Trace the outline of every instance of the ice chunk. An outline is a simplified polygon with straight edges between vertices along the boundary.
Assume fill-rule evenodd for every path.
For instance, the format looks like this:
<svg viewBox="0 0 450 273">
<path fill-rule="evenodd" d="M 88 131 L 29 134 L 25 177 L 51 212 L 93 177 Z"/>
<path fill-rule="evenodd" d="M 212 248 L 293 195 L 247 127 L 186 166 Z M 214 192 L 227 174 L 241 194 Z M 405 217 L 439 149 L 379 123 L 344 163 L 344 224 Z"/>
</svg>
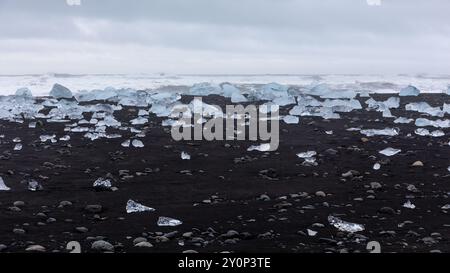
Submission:
<svg viewBox="0 0 450 273">
<path fill-rule="evenodd" d="M 41 142 L 45 142 L 49 140 L 53 143 L 57 142 L 56 138 L 55 140 L 56 136 L 57 135 L 41 135 L 40 138 Z"/>
<path fill-rule="evenodd" d="M 68 135 L 66 135 L 58 139 L 61 141 L 69 141 L 70 140 L 70 136 Z"/>
<path fill-rule="evenodd" d="M 32 179 L 28 181 L 28 190 L 33 191 L 39 191 L 43 190 L 43 186 L 40 183 L 33 179 Z"/>
<path fill-rule="evenodd" d="M 408 111 L 415 111 L 420 113 L 424 113 L 428 114 L 432 116 L 443 117 L 445 113 L 444 112 L 440 107 L 431 107 L 428 103 L 424 102 L 419 102 L 417 103 L 410 103 L 405 106 L 405 109 Z"/>
<path fill-rule="evenodd" d="M 17 137 L 12 140 L 14 143 L 20 143 L 21 142 L 21 138 Z"/>
<path fill-rule="evenodd" d="M 33 97 L 32 93 L 29 89 L 25 87 L 26 88 L 21 88 L 17 89 L 17 92 L 16 90 L 15 95 L 16 97 L 31 98 Z"/>
<path fill-rule="evenodd" d="M 366 230 L 362 224 L 358 224 L 345 221 L 340 219 L 341 218 L 335 217 L 330 215 L 329 217 L 328 215 L 328 222 L 333 226 L 339 230 L 342 231 L 346 232 L 353 233 Z"/>
<path fill-rule="evenodd" d="M 72 92 L 66 87 L 59 84 L 54 84 L 54 85 L 51 91 L 50 92 L 50 96 L 51 96 L 57 99 L 66 98 L 64 99 L 69 99 L 73 97 Z"/>
<path fill-rule="evenodd" d="M 2 177 L 0 177 L 0 191 L 9 191 L 10 189 L 11 188 L 7 187 Z"/>
<path fill-rule="evenodd" d="M 283 120 L 286 124 L 298 124 L 299 122 L 299 117 L 290 115 L 288 115 L 284 117 Z"/>
<path fill-rule="evenodd" d="M 189 153 L 183 152 L 181 154 L 181 159 L 186 160 L 190 160 L 191 158 L 192 157 L 188 154 Z"/>
<path fill-rule="evenodd" d="M 132 140 L 125 140 L 125 141 L 121 143 L 122 148 L 123 147 L 127 147 L 126 148 L 130 147 L 131 141 Z"/>
<path fill-rule="evenodd" d="M 182 224 L 182 221 L 175 219 L 167 217 L 160 216 L 157 222 L 158 227 L 159 226 L 177 226 Z"/>
<path fill-rule="evenodd" d="M 317 152 L 313 151 L 308 151 L 306 152 L 299 153 L 298 152 L 297 157 L 304 159 L 313 157 L 317 155 Z"/>
<path fill-rule="evenodd" d="M 23 145 L 19 143 L 15 145 L 14 150 L 14 151 L 18 151 L 22 150 L 23 146 Z"/>
<path fill-rule="evenodd" d="M 417 120 L 416 118 L 415 124 L 416 126 L 421 127 L 432 126 L 438 128 L 450 128 L 450 120 L 446 119 L 447 120 L 439 120 L 441 119 L 435 120 L 431 120 L 423 118 L 418 118 Z"/>
<path fill-rule="evenodd" d="M 263 152 L 270 151 L 271 148 L 270 143 L 266 143 L 266 144 L 257 145 L 253 145 L 248 148 L 247 151 L 258 151 Z"/>
<path fill-rule="evenodd" d="M 148 119 L 143 117 L 139 117 L 130 121 L 132 125 L 142 125 L 148 122 Z"/>
<path fill-rule="evenodd" d="M 93 183 L 93 187 L 98 190 L 110 190 L 112 186 L 111 179 L 99 178 Z"/>
<path fill-rule="evenodd" d="M 398 135 L 400 130 L 397 128 L 387 128 L 383 129 L 371 129 L 361 130 L 360 133 L 370 137 L 373 136 L 379 135 L 384 136 L 396 136 Z"/>
<path fill-rule="evenodd" d="M 138 111 L 138 116 L 148 116 L 149 114 L 149 112 L 145 110 L 141 109 Z"/>
<path fill-rule="evenodd" d="M 144 145 L 142 141 L 135 139 L 132 141 L 132 146 L 136 148 L 140 148 L 144 147 Z"/>
<path fill-rule="evenodd" d="M 189 91 L 189 94 L 195 96 L 206 96 L 216 94 L 216 95 L 221 94 L 222 90 L 221 89 L 218 85 L 205 82 L 201 83 L 197 83 L 192 86 Z"/>
<path fill-rule="evenodd" d="M 404 117 L 400 117 L 396 119 L 395 118 L 394 123 L 399 124 L 408 124 L 414 121 L 414 119 L 409 119 Z"/>
<path fill-rule="evenodd" d="M 130 199 L 127 203 L 126 206 L 126 212 L 128 213 L 145 212 L 155 211 L 155 209 L 150 207 L 145 206 Z"/>
<path fill-rule="evenodd" d="M 309 236 L 313 237 L 317 235 L 318 232 L 310 229 L 307 229 L 308 236 Z"/>
<path fill-rule="evenodd" d="M 409 200 L 403 204 L 403 207 L 410 209 L 415 209 L 416 206 Z"/>
<path fill-rule="evenodd" d="M 36 128 L 37 124 L 37 122 L 30 122 L 28 126 L 30 128 Z"/>
<path fill-rule="evenodd" d="M 418 96 L 420 94 L 420 90 L 417 88 L 411 85 L 408 86 L 400 90 L 399 96 Z"/>
<path fill-rule="evenodd" d="M 400 152 L 402 151 L 400 149 L 390 148 L 391 147 L 387 148 L 381 151 L 379 151 L 379 153 L 384 155 L 387 156 L 391 156 L 395 155 Z"/>
</svg>

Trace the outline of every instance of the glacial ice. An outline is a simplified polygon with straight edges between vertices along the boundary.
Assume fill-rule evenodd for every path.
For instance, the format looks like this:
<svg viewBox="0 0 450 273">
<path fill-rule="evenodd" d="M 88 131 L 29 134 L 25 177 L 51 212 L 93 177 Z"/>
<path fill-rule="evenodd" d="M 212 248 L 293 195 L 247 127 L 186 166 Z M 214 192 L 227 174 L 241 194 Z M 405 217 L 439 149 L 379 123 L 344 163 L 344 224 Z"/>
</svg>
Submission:
<svg viewBox="0 0 450 273">
<path fill-rule="evenodd" d="M 100 177 L 93 183 L 93 187 L 96 189 L 101 190 L 110 190 L 112 186 L 111 180 Z"/>
<path fill-rule="evenodd" d="M 150 207 L 145 206 L 135 201 L 130 199 L 127 203 L 126 206 L 126 212 L 129 213 L 144 212 L 148 212 L 155 211 L 155 209 Z"/>
<path fill-rule="evenodd" d="M 419 102 L 417 103 L 410 103 L 405 106 L 405 109 L 408 111 L 415 111 L 420 113 L 424 113 L 432 116 L 443 117 L 445 113 L 440 107 L 431 107 L 428 103 L 424 102 Z"/>
<path fill-rule="evenodd" d="M 283 121 L 287 124 L 298 124 L 299 122 L 299 118 L 296 116 L 286 115 L 288 116 L 283 117 Z"/>
<path fill-rule="evenodd" d="M 2 177 L 0 177 L 0 191 L 10 191 L 10 188 L 6 186 L 6 185 Z"/>
<path fill-rule="evenodd" d="M 399 96 L 418 96 L 420 94 L 420 90 L 417 88 L 411 85 L 408 86 L 400 90 Z"/>
<path fill-rule="evenodd" d="M 414 209 L 417 207 L 409 200 L 403 204 L 403 207 L 410 209 Z"/>
<path fill-rule="evenodd" d="M 190 160 L 191 158 L 191 157 L 188 153 L 184 152 L 182 152 L 181 155 L 181 159 L 184 160 Z"/>
<path fill-rule="evenodd" d="M 384 155 L 387 156 L 391 156 L 395 155 L 400 152 L 402 151 L 400 149 L 390 148 L 390 147 L 383 150 L 379 151 L 379 153 Z"/>
<path fill-rule="evenodd" d="M 361 130 L 360 133 L 365 135 L 369 137 L 380 135 L 378 136 L 396 136 L 398 135 L 400 130 L 397 128 L 386 128 L 384 129 L 369 129 Z"/>
<path fill-rule="evenodd" d="M 415 125 L 419 127 L 423 127 L 430 126 L 438 128 L 450 128 L 450 121 L 449 119 L 443 120 L 437 119 L 439 120 L 431 120 L 424 118 L 419 118 L 415 120 Z"/>
<path fill-rule="evenodd" d="M 265 144 L 257 145 L 253 145 L 248 148 L 247 151 L 256 151 L 265 152 L 270 151 L 271 146 L 269 145 L 271 144 L 267 143 Z"/>
<path fill-rule="evenodd" d="M 135 139 L 132 141 L 132 146 L 136 148 L 140 148 L 144 147 L 144 145 L 142 141 Z"/>
<path fill-rule="evenodd" d="M 346 232 L 353 233 L 361 231 L 364 231 L 365 229 L 363 225 L 349 222 L 340 219 L 340 218 L 333 216 L 329 215 L 331 216 L 328 216 L 328 222 L 333 226 L 339 230 L 342 231 Z"/>
<path fill-rule="evenodd" d="M 30 179 L 28 182 L 28 190 L 33 191 L 39 191 L 43 190 L 43 186 L 40 183 L 33 179 Z"/>
<path fill-rule="evenodd" d="M 17 89 L 16 93 L 15 91 L 15 95 L 16 97 L 29 98 L 33 98 L 32 92 L 29 89 L 25 87 L 26 88 L 21 88 Z"/>
<path fill-rule="evenodd" d="M 54 84 L 54 85 L 50 92 L 50 96 L 51 96 L 57 99 L 69 99 L 73 97 L 73 95 L 71 91 L 66 87 L 59 84 Z"/>
<path fill-rule="evenodd" d="M 164 217 L 162 216 L 158 218 L 157 225 L 160 226 L 177 226 L 182 224 L 182 221 L 175 219 L 167 217 Z"/>
<path fill-rule="evenodd" d="M 414 119 L 409 119 L 404 117 L 400 117 L 396 119 L 395 118 L 394 123 L 399 124 L 408 124 L 414 121 Z"/>
</svg>

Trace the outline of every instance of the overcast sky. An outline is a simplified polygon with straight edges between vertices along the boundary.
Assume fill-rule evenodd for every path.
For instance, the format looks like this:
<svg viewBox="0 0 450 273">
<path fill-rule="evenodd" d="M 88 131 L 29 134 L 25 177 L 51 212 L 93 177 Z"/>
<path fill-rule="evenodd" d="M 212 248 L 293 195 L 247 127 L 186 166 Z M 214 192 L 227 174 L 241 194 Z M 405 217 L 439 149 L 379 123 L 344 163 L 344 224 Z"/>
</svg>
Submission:
<svg viewBox="0 0 450 273">
<path fill-rule="evenodd" d="M 208 73 L 280 73 L 303 74 L 326 73 L 375 73 L 379 74 L 410 73 L 450 74 L 450 0 L 381 0 L 381 5 L 369 5 L 368 1 L 376 4 L 379 0 L 153 0 L 81 0 L 81 5 L 67 5 L 80 0 L 0 0 L 0 74 L 16 74 L 53 72 L 64 73 Z"/>
</svg>

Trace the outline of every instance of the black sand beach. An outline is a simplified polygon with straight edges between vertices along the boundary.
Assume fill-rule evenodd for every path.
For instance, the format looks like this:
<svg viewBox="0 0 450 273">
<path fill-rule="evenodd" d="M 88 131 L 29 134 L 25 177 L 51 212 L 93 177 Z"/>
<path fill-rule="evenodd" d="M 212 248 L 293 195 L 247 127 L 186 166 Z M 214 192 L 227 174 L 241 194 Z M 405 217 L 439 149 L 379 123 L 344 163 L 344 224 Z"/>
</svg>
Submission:
<svg viewBox="0 0 450 273">
<path fill-rule="evenodd" d="M 246 148 L 257 143 L 246 141 L 173 141 L 168 128 L 160 126 L 162 119 L 151 116 L 149 123 L 138 127 L 146 131 L 143 148 L 123 148 L 120 143 L 131 136 L 122 132 L 124 138 L 90 141 L 81 134 L 72 133 L 70 142 L 41 143 L 39 135 L 55 134 L 59 137 L 65 135 L 64 124 L 44 122 L 35 129 L 28 128 L 28 121 L 22 124 L 0 121 L 1 134 L 5 135 L 0 144 L 0 174 L 11 189 L 0 193 L 0 247 L 2 252 L 24 252 L 31 245 L 43 246 L 46 252 L 68 252 L 65 245 L 71 241 L 79 241 L 82 252 L 96 252 L 91 247 L 94 241 L 105 240 L 114 246 L 113 252 L 182 252 L 190 250 L 201 252 L 368 252 L 365 247 L 369 241 L 379 241 L 383 252 L 450 252 L 450 212 L 441 208 L 450 202 L 450 174 L 447 169 L 450 164 L 449 128 L 443 129 L 445 137 L 424 137 L 414 134 L 414 124 L 393 124 L 385 121 L 380 112 L 356 110 L 349 113 L 342 113 L 339 120 L 325 120 L 319 117 L 300 117 L 300 125 L 290 125 L 280 122 L 280 146 L 276 152 L 248 152 Z M 405 111 L 405 104 L 414 101 L 425 101 L 435 107 L 449 101 L 449 96 L 441 94 L 422 94 L 417 97 L 402 97 L 400 107 L 391 111 L 396 116 L 419 118 L 421 113 Z M 344 220 L 364 225 L 366 230 L 352 234 L 339 231 L 327 222 L 328 215 L 334 215 Z M 390 137 L 383 136 L 365 137 L 358 132 L 345 129 L 360 126 L 370 129 L 398 127 L 401 135 Z M 95 180 L 106 175 L 112 178 L 117 191 L 97 191 L 91 186 Z M 126 214 L 125 206 L 129 198 L 153 208 L 154 212 Z M 317 151 L 317 166 L 303 166 L 296 154 L 310 150 Z M 125 107 L 114 116 L 124 123 L 137 116 L 138 108 Z M 167 216 L 181 220 L 184 224 L 174 227 L 159 227 L 156 223 L 159 216 Z M 25 182 L 30 177 L 42 183 L 43 191 L 30 192 Z M 377 153 L 388 147 L 400 148 L 402 152 L 390 158 Z M 222 105 L 230 103 L 226 99 L 216 96 L 204 97 L 204 102 Z M 22 138 L 23 150 L 13 151 L 15 137 Z M 417 207 L 411 210 L 402 206 L 408 199 Z M 191 160 L 182 160 L 179 154 L 184 151 L 191 155 Z M 372 95 L 377 100 L 387 99 L 390 95 Z M 87 205 L 101 205 L 97 210 L 86 210 Z M 147 247 L 135 247 L 135 243 L 148 241 Z M 381 170 L 372 170 L 376 161 L 381 163 Z M 308 236 L 308 229 L 318 233 L 314 236 Z M 410 166 L 420 160 L 424 166 Z"/>
</svg>

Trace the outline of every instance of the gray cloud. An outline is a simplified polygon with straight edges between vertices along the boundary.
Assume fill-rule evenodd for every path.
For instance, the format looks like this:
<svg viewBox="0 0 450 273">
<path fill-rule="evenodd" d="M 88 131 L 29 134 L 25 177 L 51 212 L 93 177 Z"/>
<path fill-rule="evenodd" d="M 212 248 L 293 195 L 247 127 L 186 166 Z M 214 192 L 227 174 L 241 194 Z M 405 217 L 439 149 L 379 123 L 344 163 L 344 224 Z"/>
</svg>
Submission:
<svg viewBox="0 0 450 273">
<path fill-rule="evenodd" d="M 128 73 L 149 72 L 190 73 L 426 73 L 449 73 L 450 21 L 447 14 L 450 9 L 450 0 L 384 0 L 381 6 L 368 6 L 365 0 L 211 0 L 132 0 L 128 1 L 112 0 L 82 0 L 82 6 L 68 6 L 64 0 L 0 0 L 0 74 L 56 72 L 77 73 Z"/>
</svg>

